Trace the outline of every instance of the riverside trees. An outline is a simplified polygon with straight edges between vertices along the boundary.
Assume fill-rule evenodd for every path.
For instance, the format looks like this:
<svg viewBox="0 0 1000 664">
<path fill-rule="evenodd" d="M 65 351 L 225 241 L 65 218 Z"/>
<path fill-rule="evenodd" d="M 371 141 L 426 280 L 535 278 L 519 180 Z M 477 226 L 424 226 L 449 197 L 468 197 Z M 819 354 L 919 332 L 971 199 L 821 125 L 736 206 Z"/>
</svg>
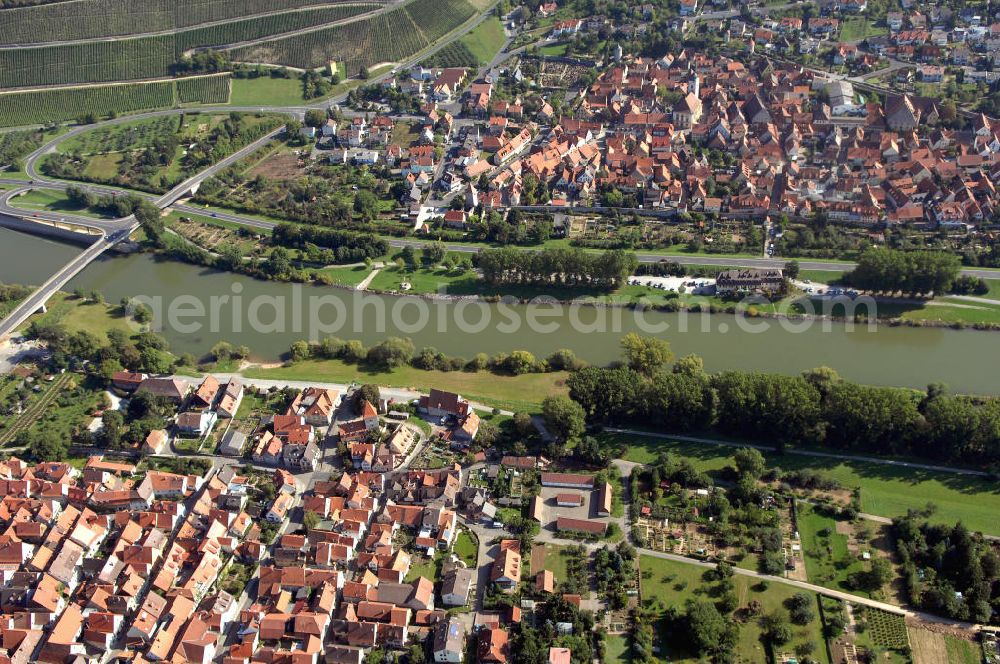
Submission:
<svg viewBox="0 0 1000 664">
<path fill-rule="evenodd" d="M 635 255 L 619 250 L 593 254 L 576 248 L 550 248 L 535 252 L 520 251 L 512 248 L 485 249 L 478 254 L 478 266 L 482 271 L 484 280 L 491 285 L 528 285 L 611 290 L 620 287 L 628 275 L 634 272 L 638 264 Z"/>
<path fill-rule="evenodd" d="M 855 269 L 846 276 L 847 281 L 858 288 L 876 291 L 901 291 L 909 293 L 945 293 L 949 291 L 959 275 L 961 262 L 958 256 L 942 252 L 924 251 L 902 251 L 882 248 L 868 250 L 862 254 Z"/>
<path fill-rule="evenodd" d="M 843 381 L 830 370 L 804 372 L 803 376 L 731 371 L 712 375 L 701 370 L 698 364 L 687 357 L 669 372 L 664 369 L 649 377 L 629 367 L 587 367 L 572 374 L 567 381 L 571 398 L 581 405 L 590 423 L 607 424 L 648 423 L 668 432 L 715 431 L 781 445 L 801 443 L 821 444 L 831 448 L 879 454 L 909 455 L 974 464 L 1000 464 L 1000 400 L 988 397 L 953 396 L 937 385 L 925 392 L 896 388 L 867 386 Z"/>
</svg>

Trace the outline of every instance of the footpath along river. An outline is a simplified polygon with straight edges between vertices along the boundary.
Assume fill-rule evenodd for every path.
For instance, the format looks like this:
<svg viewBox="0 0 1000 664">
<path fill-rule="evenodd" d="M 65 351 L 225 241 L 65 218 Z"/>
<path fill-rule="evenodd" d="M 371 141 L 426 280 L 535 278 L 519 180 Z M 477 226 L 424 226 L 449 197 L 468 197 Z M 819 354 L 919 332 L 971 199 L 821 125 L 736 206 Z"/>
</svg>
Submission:
<svg viewBox="0 0 1000 664">
<path fill-rule="evenodd" d="M 470 357 L 479 352 L 494 354 L 523 348 L 542 358 L 558 348 L 568 348 L 590 363 L 608 364 L 619 357 L 619 337 L 632 331 L 666 338 L 678 356 L 693 353 L 703 356 L 708 370 L 740 369 L 794 373 L 821 365 L 832 366 L 846 378 L 869 384 L 924 387 L 930 382 L 945 382 L 955 391 L 1000 394 L 1000 336 L 997 332 L 880 326 L 877 330 L 813 321 L 800 330 L 788 329 L 790 321 L 746 320 L 763 331 L 746 330 L 734 316 L 643 312 L 644 329 L 631 310 L 553 305 L 534 309 L 534 317 L 526 306 L 425 301 L 421 298 L 382 296 L 335 288 L 268 282 L 176 262 L 158 261 L 148 254 L 107 255 L 84 270 L 67 288 L 99 289 L 110 303 L 125 297 L 146 296 L 158 301 L 164 314 L 172 305 L 188 312 L 203 307 L 206 316 L 186 316 L 160 330 L 175 351 L 203 355 L 219 340 L 248 345 L 257 361 L 277 361 L 295 340 L 309 337 L 310 307 L 316 307 L 320 321 L 340 328 L 319 333 L 373 344 L 388 336 L 410 336 L 417 348 L 432 346 L 448 355 Z M 41 283 L 80 248 L 0 228 L 0 281 L 7 283 Z M 213 297 L 229 297 L 218 306 L 214 324 L 210 315 Z M 256 317 L 264 326 L 251 324 Z"/>
</svg>

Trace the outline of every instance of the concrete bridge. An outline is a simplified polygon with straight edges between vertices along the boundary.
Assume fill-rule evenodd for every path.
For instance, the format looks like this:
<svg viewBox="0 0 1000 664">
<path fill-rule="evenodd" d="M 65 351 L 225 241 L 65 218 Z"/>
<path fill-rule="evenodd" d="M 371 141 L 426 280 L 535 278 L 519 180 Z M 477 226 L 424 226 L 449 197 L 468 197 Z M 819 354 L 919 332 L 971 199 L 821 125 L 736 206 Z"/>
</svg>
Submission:
<svg viewBox="0 0 1000 664">
<path fill-rule="evenodd" d="M 37 311 L 43 310 L 47 301 L 88 265 L 109 249 L 128 238 L 140 225 L 133 216 L 112 220 L 98 220 L 79 216 L 29 211 L 11 206 L 11 200 L 31 190 L 31 185 L 4 193 L 0 198 L 0 216 L 6 216 L 6 220 L 0 220 L 0 224 L 20 230 L 87 242 L 87 248 L 50 278 L 4 318 L 0 323 L 0 340 L 8 337 Z M 215 175 L 234 163 L 257 150 L 286 130 L 282 126 L 196 175 L 186 180 L 158 198 L 133 192 L 100 187 L 81 186 L 86 189 L 103 193 L 134 194 L 151 200 L 161 211 L 196 190 L 204 180 Z M 48 179 L 37 172 L 37 162 L 43 156 L 54 150 L 56 145 L 79 131 L 73 131 L 60 137 L 31 154 L 26 163 L 26 172 L 37 180 L 28 181 L 32 185 L 60 190 L 79 184 Z"/>
</svg>

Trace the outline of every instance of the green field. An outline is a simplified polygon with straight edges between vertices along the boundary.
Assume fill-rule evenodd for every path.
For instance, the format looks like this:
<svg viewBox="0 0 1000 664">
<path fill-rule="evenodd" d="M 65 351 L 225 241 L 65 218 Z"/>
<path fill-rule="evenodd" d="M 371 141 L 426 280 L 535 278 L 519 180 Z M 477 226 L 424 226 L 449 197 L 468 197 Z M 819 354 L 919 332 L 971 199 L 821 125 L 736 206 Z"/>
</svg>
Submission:
<svg viewBox="0 0 1000 664">
<path fill-rule="evenodd" d="M 937 507 L 930 521 L 951 525 L 960 520 L 971 529 L 994 535 L 1000 535 L 1000 525 L 993 516 L 1000 508 L 1000 492 L 995 483 L 983 478 L 943 472 L 928 471 L 881 463 L 836 460 L 788 454 L 780 456 L 768 454 L 769 464 L 787 470 L 809 468 L 817 470 L 838 481 L 846 488 L 860 487 L 863 512 L 888 517 L 903 516 L 910 509 L 923 509 L 930 502 Z M 661 450 L 668 450 L 691 459 L 700 470 L 712 473 L 730 465 L 733 447 L 657 439 L 635 435 L 619 436 L 606 434 L 605 439 L 629 445 L 623 458 L 644 464 L 654 461 Z"/>
<path fill-rule="evenodd" d="M 688 599 L 699 597 L 709 598 L 703 576 L 706 570 L 699 566 L 642 555 L 640 559 L 642 599 L 662 602 L 665 608 L 682 607 Z M 741 608 L 745 607 L 752 599 L 761 602 L 765 615 L 782 608 L 783 602 L 800 591 L 791 586 L 773 582 L 763 591 L 756 587 L 757 580 L 738 575 L 734 578 Z M 761 640 L 761 631 L 756 621 L 751 620 L 741 624 L 736 654 L 741 662 L 763 662 L 772 661 Z M 793 639 L 782 648 L 790 653 L 799 643 L 812 642 L 815 646 L 811 656 L 824 663 L 828 663 L 817 607 L 817 616 L 807 625 L 801 626 L 793 625 Z M 664 661 L 693 663 L 700 661 L 695 653 L 685 652 L 676 646 L 678 640 L 668 633 L 665 628 L 657 628 L 656 634 Z"/>
<path fill-rule="evenodd" d="M 1000 324 L 1000 302 L 995 303 L 968 300 L 952 297 L 939 297 L 925 303 L 904 304 L 894 303 L 878 303 L 878 318 L 899 318 L 910 321 L 933 321 L 947 323 L 963 323 L 967 324 L 986 323 Z"/>
<path fill-rule="evenodd" d="M 979 644 L 962 639 L 949 635 L 945 635 L 944 638 L 948 656 L 948 662 L 952 664 L 981 664 L 982 660 L 982 648 Z"/>
<path fill-rule="evenodd" d="M 235 78 L 232 82 L 232 92 L 230 101 L 235 106 L 274 106 L 295 105 L 304 103 L 302 83 L 296 78 L 283 78 L 261 77 L 254 79 L 247 79 Z"/>
<path fill-rule="evenodd" d="M 491 17 L 483 22 L 461 40 L 478 60 L 478 64 L 483 65 L 490 63 L 500 50 L 506 40 L 503 25 L 498 17 Z"/>
<path fill-rule="evenodd" d="M 844 276 L 844 272 L 839 271 L 819 270 L 800 270 L 799 276 L 799 280 L 807 280 L 818 283 L 825 284 L 829 284 L 837 281 Z"/>
<path fill-rule="evenodd" d="M 855 17 L 857 18 L 842 19 L 840 23 L 840 40 L 847 42 L 858 41 L 870 37 L 881 35 L 886 33 L 886 29 L 875 26 L 871 20 L 863 17 Z"/>
<path fill-rule="evenodd" d="M 552 44 L 544 46 L 538 49 L 539 55 L 554 57 L 562 57 L 566 55 L 569 44 L 567 43 L 560 43 L 556 44 Z"/>
<path fill-rule="evenodd" d="M 352 287 L 356 286 L 367 277 L 371 270 L 364 266 L 358 266 L 356 267 L 343 267 L 325 268 L 313 270 L 314 275 L 324 275 L 331 279 L 334 284 Z"/>
<path fill-rule="evenodd" d="M 864 570 L 864 562 L 848 553 L 848 536 L 836 533 L 837 522 L 832 518 L 819 514 L 809 504 L 799 502 L 797 506 L 797 522 L 809 581 L 816 584 L 848 592 L 857 592 L 848 587 L 846 580 L 851 573 Z"/>
<path fill-rule="evenodd" d="M 244 373 L 249 377 L 341 383 L 356 381 L 362 383 L 370 382 L 390 387 L 412 388 L 426 391 L 432 387 L 444 390 L 454 391 L 471 400 L 511 410 L 523 410 L 537 411 L 538 406 L 545 397 L 554 394 L 565 393 L 566 373 L 528 374 L 517 376 L 502 376 L 487 372 L 454 372 L 426 371 L 407 366 L 390 371 L 371 371 L 336 360 L 317 361 L 309 360 L 285 367 L 266 369 L 250 369 Z"/>
<path fill-rule="evenodd" d="M 424 294 L 437 293 L 444 289 L 450 293 L 463 293 L 475 289 L 479 281 L 474 273 L 464 273 L 460 274 L 440 269 L 433 270 L 425 269 L 420 269 L 413 271 L 401 270 L 394 265 L 381 270 L 372 281 L 369 288 L 376 291 L 402 291 L 401 284 L 405 282 L 410 284 L 411 288 L 408 292 L 415 294 Z"/>
<path fill-rule="evenodd" d="M 103 339 L 109 329 L 119 329 L 130 335 L 135 334 L 139 331 L 138 326 L 117 313 L 117 305 L 82 302 L 62 293 L 57 293 L 47 304 L 47 313 L 34 315 L 18 330 L 23 331 L 33 320 L 60 321 L 68 332 L 87 331 Z"/>
<path fill-rule="evenodd" d="M 986 282 L 989 288 L 987 293 L 977 297 L 982 297 L 987 299 L 991 299 L 1000 301 L 1000 279 L 987 279 Z"/>
</svg>

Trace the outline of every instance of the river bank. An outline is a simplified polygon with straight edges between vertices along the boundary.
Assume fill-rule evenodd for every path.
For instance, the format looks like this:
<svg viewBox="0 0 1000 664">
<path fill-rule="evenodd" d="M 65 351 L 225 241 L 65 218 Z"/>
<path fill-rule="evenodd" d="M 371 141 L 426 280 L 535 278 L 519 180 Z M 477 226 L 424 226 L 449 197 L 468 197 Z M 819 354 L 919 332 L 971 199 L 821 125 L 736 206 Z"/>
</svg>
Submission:
<svg viewBox="0 0 1000 664">
<path fill-rule="evenodd" d="M 142 294 L 168 310 L 171 304 L 192 304 L 210 313 L 212 302 L 240 295 L 242 312 L 234 318 L 232 305 L 220 308 L 215 321 L 205 321 L 195 329 L 166 325 L 160 328 L 175 353 L 203 356 L 219 341 L 250 346 L 252 359 L 260 364 L 280 361 L 293 342 L 310 337 L 308 303 L 318 305 L 317 318 L 327 324 L 315 332 L 317 340 L 329 336 L 358 340 L 369 347 L 390 336 L 410 337 L 417 348 L 432 346 L 448 355 L 470 358 L 481 352 L 493 355 L 523 348 L 540 358 L 566 347 L 591 364 L 607 364 L 618 359 L 620 338 L 630 332 L 667 339 L 678 356 L 694 353 L 704 357 L 707 370 L 758 370 L 792 374 L 821 365 L 833 366 L 846 378 L 860 383 L 921 388 L 934 381 L 947 382 L 955 391 L 989 394 L 999 391 L 994 378 L 1000 371 L 995 336 L 946 329 L 838 324 L 833 322 L 755 319 L 684 312 L 636 311 L 622 307 L 571 307 L 555 304 L 532 306 L 477 302 L 430 301 L 408 296 L 386 296 L 321 286 L 267 282 L 171 261 L 159 261 L 146 254 L 101 258 L 81 273 L 66 289 L 99 290 L 110 303 Z M 11 283 L 38 283 L 75 255 L 77 249 L 3 229 L 0 244 L 0 281 Z M 266 318 L 264 327 L 251 326 L 247 309 L 257 302 L 257 318 Z M 296 300 L 301 304 L 300 317 L 293 316 Z"/>
</svg>

